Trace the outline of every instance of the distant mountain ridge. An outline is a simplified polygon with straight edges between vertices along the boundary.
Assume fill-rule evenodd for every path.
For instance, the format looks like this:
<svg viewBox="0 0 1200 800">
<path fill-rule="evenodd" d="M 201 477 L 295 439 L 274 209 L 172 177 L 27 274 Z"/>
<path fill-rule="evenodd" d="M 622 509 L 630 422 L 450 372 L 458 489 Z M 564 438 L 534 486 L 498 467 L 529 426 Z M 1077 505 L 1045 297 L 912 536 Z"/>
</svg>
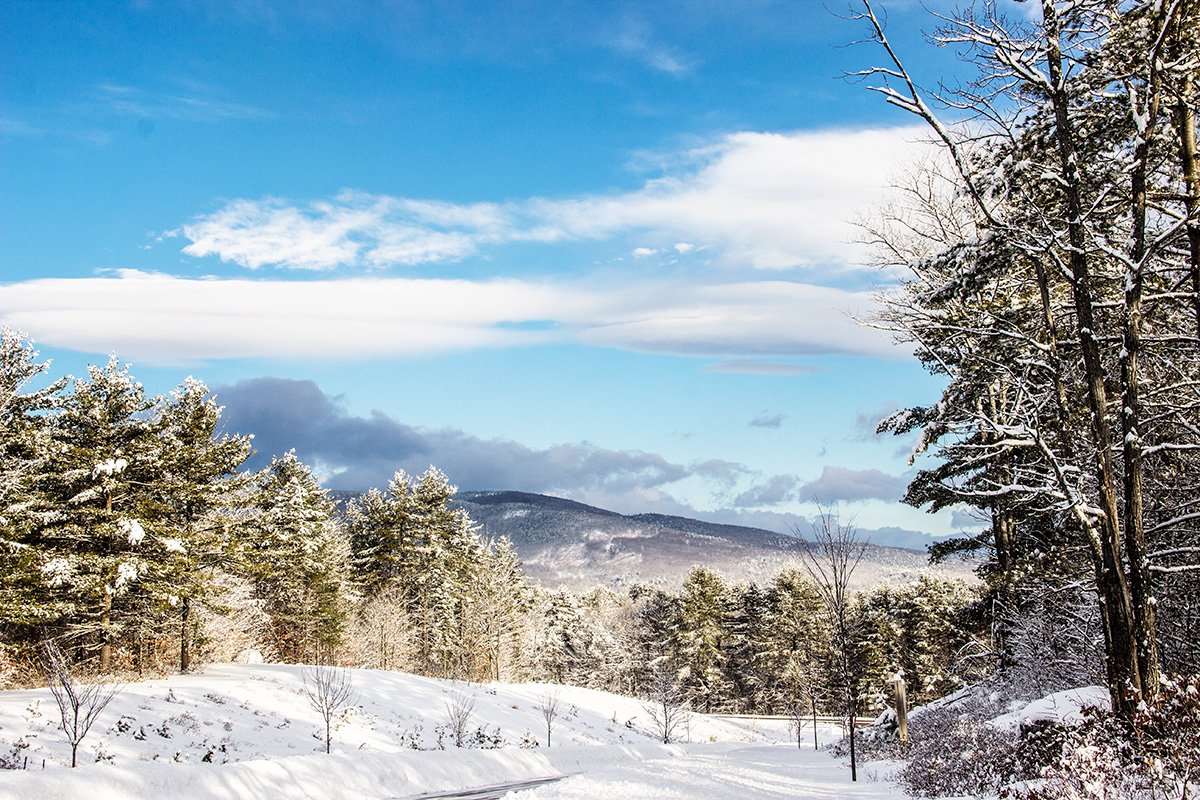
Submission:
<svg viewBox="0 0 1200 800">
<path fill-rule="evenodd" d="M 482 526 L 484 535 L 504 535 L 511 540 L 530 580 L 549 588 L 588 589 L 600 584 L 619 589 L 639 582 L 671 589 L 680 585 L 693 565 L 700 564 L 716 569 L 730 581 L 766 583 L 784 567 L 799 565 L 800 541 L 794 537 L 763 529 L 652 513 L 625 515 L 562 498 L 516 491 L 460 492 L 454 502 Z M 969 564 L 929 566 L 925 552 L 871 544 L 853 579 L 859 589 L 885 582 L 904 583 L 929 570 L 953 577 L 971 577 Z"/>
<path fill-rule="evenodd" d="M 695 564 L 715 569 L 732 582 L 768 583 L 783 567 L 799 566 L 800 542 L 794 537 L 763 529 L 653 513 L 625 515 L 564 498 L 518 491 L 460 492 L 453 502 L 481 526 L 481 535 L 509 537 L 530 581 L 547 588 L 584 591 L 601 584 L 620 591 L 638 582 L 675 590 Z M 930 565 L 922 551 L 870 544 L 852 579 L 856 589 L 885 583 L 907 583 L 929 570 L 949 577 L 971 578 L 970 564 Z M 340 507 L 359 495 L 355 492 L 330 492 Z"/>
</svg>

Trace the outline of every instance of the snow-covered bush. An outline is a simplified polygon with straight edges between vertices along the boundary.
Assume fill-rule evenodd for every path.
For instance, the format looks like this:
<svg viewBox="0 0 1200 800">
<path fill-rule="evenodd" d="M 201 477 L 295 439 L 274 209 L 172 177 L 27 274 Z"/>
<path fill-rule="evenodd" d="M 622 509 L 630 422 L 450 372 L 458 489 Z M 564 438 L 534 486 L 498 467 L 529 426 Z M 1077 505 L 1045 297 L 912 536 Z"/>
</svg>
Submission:
<svg viewBox="0 0 1200 800">
<path fill-rule="evenodd" d="M 883 714 L 875 725 L 861 732 L 859 739 L 860 757 L 864 760 L 891 759 L 906 762 L 895 776 L 909 795 L 921 797 L 966 796 L 993 796 L 1004 786 L 1029 775 L 1039 765 L 1038 748 L 1016 729 L 991 725 L 992 720 L 1012 710 L 1016 693 L 1010 685 L 989 680 L 914 710 L 909 717 L 907 744 L 900 741 L 894 712 Z M 844 740 L 835 749 L 839 752 L 849 750 Z"/>
<path fill-rule="evenodd" d="M 1030 800 L 1152 800 L 1191 797 L 1200 794 L 1200 679 L 1199 675 L 1188 678 L 1175 677 L 1164 681 L 1157 703 L 1141 706 L 1131 727 L 1106 711 L 1086 708 L 1084 724 L 1070 729 L 1058 728 L 1048 740 L 1055 752 L 1055 758 L 1041 770 L 1041 779 L 1012 789 L 1007 796 Z"/>
<path fill-rule="evenodd" d="M 505 746 L 505 741 L 500 731 L 500 727 L 496 726 L 491 729 L 484 725 L 479 725 L 472 733 L 467 741 L 467 746 L 478 749 L 496 749 Z"/>
<path fill-rule="evenodd" d="M 896 746 L 907 752 L 907 763 L 898 776 L 908 793 L 920 797 L 958 796 L 982 796 L 995 793 L 1022 771 L 1020 739 L 1014 732 L 994 728 L 989 721 L 1008 709 L 1009 695 L 980 686 L 981 690 L 959 692 L 942 702 L 931 704 L 909 718 L 909 741 L 906 746 L 893 737 Z"/>
</svg>

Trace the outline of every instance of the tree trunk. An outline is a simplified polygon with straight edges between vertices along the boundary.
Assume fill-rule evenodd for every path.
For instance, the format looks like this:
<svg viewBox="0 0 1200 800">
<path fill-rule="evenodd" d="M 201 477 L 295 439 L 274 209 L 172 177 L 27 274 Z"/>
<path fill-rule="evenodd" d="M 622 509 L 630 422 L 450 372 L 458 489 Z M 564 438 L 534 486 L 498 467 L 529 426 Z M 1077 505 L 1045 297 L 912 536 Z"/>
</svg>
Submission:
<svg viewBox="0 0 1200 800">
<path fill-rule="evenodd" d="M 106 588 L 100 617 L 100 633 L 101 637 L 100 658 L 100 671 L 105 674 L 109 671 L 111 664 L 111 640 L 110 636 L 112 601 L 111 589 Z M 111 516 L 112 510 L 112 494 L 106 494 L 105 501 L 106 516 Z M 106 548 L 111 551 L 111 536 L 106 538 Z"/>
<path fill-rule="evenodd" d="M 850 745 L 850 761 L 852 781 L 857 782 L 856 755 L 856 715 L 855 702 L 849 691 L 848 693 L 848 713 Z"/>
<path fill-rule="evenodd" d="M 1180 143 L 1180 154 L 1186 185 L 1184 201 L 1188 219 L 1186 229 L 1189 246 L 1189 261 L 1196 336 L 1200 339 L 1200 155 L 1197 151 L 1196 116 L 1194 106 L 1194 77 L 1189 73 L 1184 76 L 1179 98 L 1175 104 L 1174 115 Z"/>
<path fill-rule="evenodd" d="M 1144 282 L 1144 263 L 1147 256 L 1147 198 L 1146 179 L 1150 154 L 1150 138 L 1157 123 L 1161 90 L 1161 77 L 1158 68 L 1160 53 L 1152 52 L 1148 60 L 1150 69 L 1143 88 L 1145 109 L 1130 108 L 1138 134 L 1131 177 L 1131 235 L 1122 320 L 1122 354 L 1121 358 L 1122 406 L 1121 410 L 1124 506 L 1123 526 L 1129 569 L 1129 583 L 1142 697 L 1149 701 L 1157 695 L 1158 665 L 1154 609 L 1144 528 L 1143 484 L 1144 480 L 1144 463 L 1140 428 L 1142 417 L 1140 394 L 1140 358 L 1142 347 L 1142 298 Z M 1150 34 L 1168 23 L 1160 16 Z"/>
<path fill-rule="evenodd" d="M 180 673 L 187 673 L 190 667 L 190 650 L 189 646 L 190 640 L 189 626 L 190 618 L 190 597 L 184 596 L 181 602 L 181 630 L 180 653 Z"/>
<path fill-rule="evenodd" d="M 101 635 L 102 639 L 100 650 L 100 671 L 105 674 L 109 671 L 111 664 L 111 644 L 110 635 L 112 600 L 111 594 L 106 593 L 102 601 L 102 609 L 100 619 Z"/>
<path fill-rule="evenodd" d="M 817 707 L 815 699 L 815 695 L 810 695 L 810 697 L 812 708 L 812 712 L 814 736 L 814 750 L 818 750 L 819 746 L 817 732 Z"/>
<path fill-rule="evenodd" d="M 1062 69 L 1057 12 L 1052 0 L 1043 0 L 1042 6 L 1047 52 L 1046 57 L 1051 86 L 1051 100 L 1056 118 L 1054 135 L 1059 152 L 1066 205 L 1070 268 L 1077 332 L 1083 358 L 1099 497 L 1100 512 L 1097 584 L 1107 643 L 1107 680 L 1114 711 L 1130 720 L 1136 709 L 1136 701 L 1129 697 L 1128 691 L 1141 692 L 1142 684 L 1138 663 L 1134 615 L 1129 588 L 1121 561 L 1121 540 L 1117 482 L 1113 461 L 1105 373 L 1096 337 L 1081 184 L 1075 133 Z"/>
</svg>

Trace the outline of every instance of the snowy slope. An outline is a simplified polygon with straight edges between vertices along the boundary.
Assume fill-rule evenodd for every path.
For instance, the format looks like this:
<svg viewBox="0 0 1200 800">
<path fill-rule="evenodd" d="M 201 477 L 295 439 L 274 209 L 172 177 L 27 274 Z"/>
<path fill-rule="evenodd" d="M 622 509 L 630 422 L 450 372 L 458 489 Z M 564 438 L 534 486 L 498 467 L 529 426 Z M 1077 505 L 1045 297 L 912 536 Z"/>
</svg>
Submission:
<svg viewBox="0 0 1200 800">
<path fill-rule="evenodd" d="M 597 796 L 589 781 L 619 780 L 645 786 L 646 797 L 693 795 L 657 793 L 672 770 L 691 777 L 700 796 L 715 797 L 706 770 L 734 774 L 736 764 L 767 763 L 806 764 L 796 775 L 826 771 L 840 785 L 846 769 L 822 752 L 797 751 L 782 723 L 718 720 L 695 714 L 682 734 L 694 743 L 666 746 L 653 742 L 647 712 L 638 701 L 602 692 L 565 686 L 456 683 L 391 672 L 353 670 L 357 698 L 334 734 L 333 755 L 325 755 L 322 722 L 302 694 L 302 667 L 287 665 L 219 665 L 202 673 L 128 685 L 113 701 L 80 748 L 81 768 L 69 770 L 69 748 L 56 725 L 57 711 L 48 690 L 0 692 L 0 753 L 29 759 L 29 770 L 0 771 L 0 798 L 87 798 L 320 797 L 409 797 L 425 792 L 568 773 L 585 773 L 556 785 L 530 790 L 530 797 Z M 439 750 L 437 729 L 445 724 L 447 707 L 466 701 L 475 703 L 469 728 L 503 740 L 502 749 L 456 749 L 446 734 Z M 552 747 L 545 747 L 545 722 L 535 704 L 550 691 L 558 693 L 562 715 L 553 722 Z M 761 784 L 761 766 L 746 766 L 743 776 L 752 785 Z M 791 795 L 885 797 L 883 785 L 875 785 L 870 794 Z M 620 769 L 632 770 L 623 778 L 601 776 Z M 827 741 L 837 736 L 835 728 L 821 731 Z M 537 749 L 523 748 L 532 738 L 541 741 Z M 753 745 L 755 756 L 738 755 Z"/>
</svg>

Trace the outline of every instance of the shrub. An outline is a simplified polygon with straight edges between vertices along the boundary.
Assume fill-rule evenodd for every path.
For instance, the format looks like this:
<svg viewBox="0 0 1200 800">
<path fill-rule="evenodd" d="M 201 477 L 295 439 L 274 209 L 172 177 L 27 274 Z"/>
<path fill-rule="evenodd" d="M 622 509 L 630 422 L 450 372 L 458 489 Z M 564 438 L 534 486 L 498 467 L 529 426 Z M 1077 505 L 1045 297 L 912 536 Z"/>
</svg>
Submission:
<svg viewBox="0 0 1200 800">
<path fill-rule="evenodd" d="M 988 721 L 1009 711 L 1013 692 L 1010 687 L 991 681 L 956 693 L 913 711 L 909 718 L 909 739 L 907 743 L 900 742 L 894 713 L 883 715 L 877 724 L 861 732 L 859 740 L 863 760 L 891 759 L 906 762 L 895 776 L 909 795 L 920 797 L 961 796 L 993 796 L 1005 785 L 1020 778 L 1028 771 L 1029 753 L 1018 733 L 993 727 Z M 848 749 L 844 741 L 834 748 L 839 752 Z"/>
<path fill-rule="evenodd" d="M 1158 700 L 1152 705 L 1141 705 L 1132 726 L 1108 713 L 1089 708 L 1084 724 L 1074 729 L 1057 731 L 1056 756 L 1041 771 L 1041 779 L 1024 786 L 1013 787 L 1008 796 L 1029 800 L 1090 800 L 1095 797 L 1110 800 L 1156 800 L 1194 796 L 1200 791 L 1200 679 L 1200 675 L 1187 678 L 1173 677 L 1163 682 Z"/>
</svg>

